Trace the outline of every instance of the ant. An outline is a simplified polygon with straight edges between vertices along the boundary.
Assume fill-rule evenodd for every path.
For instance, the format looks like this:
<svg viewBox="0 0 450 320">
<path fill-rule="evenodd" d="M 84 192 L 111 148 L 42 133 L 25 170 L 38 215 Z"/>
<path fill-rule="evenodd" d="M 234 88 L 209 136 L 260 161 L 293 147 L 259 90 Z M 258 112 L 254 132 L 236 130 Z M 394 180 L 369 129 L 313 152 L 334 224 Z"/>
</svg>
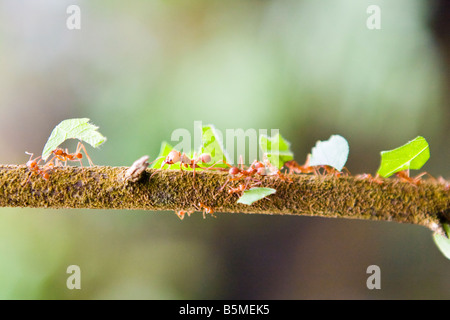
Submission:
<svg viewBox="0 0 450 320">
<path fill-rule="evenodd" d="M 319 173 L 320 168 L 321 169 L 323 170 L 323 174 L 328 175 L 335 175 L 336 177 L 340 177 L 343 173 L 332 167 L 327 165 L 322 165 L 317 168 L 309 165 L 311 156 L 311 154 L 308 154 L 305 162 L 303 165 L 299 165 L 295 160 L 291 160 L 285 163 L 284 165 L 288 170 L 289 168 L 289 172 L 291 175 L 294 171 L 295 173 L 304 174 L 313 173 L 316 175 L 320 174 Z M 344 175 L 350 175 L 350 173 L 348 169 L 344 167 L 345 171 Z"/>
<path fill-rule="evenodd" d="M 292 179 L 281 173 L 281 171 L 276 167 L 272 165 L 268 159 L 265 160 L 266 164 L 264 168 L 267 175 L 276 175 L 278 178 L 279 179 L 285 182 L 291 183 L 293 182 Z"/>
<path fill-rule="evenodd" d="M 260 181 L 252 177 L 257 174 L 261 175 L 266 175 L 266 171 L 265 166 L 262 162 L 256 160 L 252 163 L 248 169 L 244 169 L 244 166 L 242 162 L 242 156 L 241 159 L 241 168 L 231 165 L 224 161 L 222 162 L 231 168 L 227 171 L 231 177 L 227 179 L 224 185 L 220 188 L 218 192 L 222 191 L 230 181 L 234 181 L 239 180 L 243 178 L 257 180 L 259 183 Z M 219 168 L 223 171 L 225 169 Z"/>
<path fill-rule="evenodd" d="M 255 175 L 255 174 L 262 175 L 260 176 L 266 175 L 266 170 L 265 165 L 261 162 L 256 160 L 252 163 L 248 169 L 244 169 L 244 166 L 242 162 L 242 156 L 241 159 L 241 168 L 233 166 L 225 162 L 223 162 L 231 168 L 227 171 L 232 177 L 231 181 L 239 180 L 245 177 L 251 177 Z"/>
<path fill-rule="evenodd" d="M 244 184 L 239 184 L 236 188 L 230 187 L 228 191 L 228 194 L 240 193 L 242 194 L 248 189 L 255 186 L 256 185 L 261 184 L 261 181 L 255 183 L 250 186 L 249 185 L 249 178 L 247 178 L 247 182 Z"/>
<path fill-rule="evenodd" d="M 204 204 L 201 202 L 199 202 L 199 207 L 198 207 L 194 205 L 196 209 L 201 211 L 203 212 L 203 216 L 204 220 L 206 218 L 206 214 L 210 214 L 211 216 L 215 217 L 214 214 L 215 211 L 214 210 L 212 207 L 209 207 Z"/>
<path fill-rule="evenodd" d="M 39 164 L 42 160 L 41 156 L 36 157 L 38 158 L 32 159 L 33 155 L 33 153 L 24 152 L 29 155 L 30 155 L 30 157 L 29 161 L 27 161 L 26 165 L 29 170 L 30 170 L 31 174 L 36 174 L 41 175 L 43 179 L 47 180 L 49 179 L 49 175 L 48 171 L 52 169 L 53 167 L 53 162 L 50 162 L 44 165 L 44 167 L 48 167 L 49 168 L 40 169 Z M 28 182 L 30 178 L 29 176 L 26 182 Z M 39 160 L 39 161 L 36 160 L 40 159 Z"/>
<path fill-rule="evenodd" d="M 412 184 L 416 186 L 420 185 L 422 176 L 423 176 L 429 173 L 425 172 L 424 172 L 415 177 L 410 177 L 409 174 L 409 169 L 407 170 L 401 171 L 396 173 L 397 177 L 401 180 L 399 181 L 406 182 Z"/>
<path fill-rule="evenodd" d="M 186 213 L 190 218 L 190 216 L 193 212 L 194 211 L 177 210 L 176 212 L 175 210 L 175 214 L 181 219 L 179 220 L 183 220 L 185 216 Z"/>
<path fill-rule="evenodd" d="M 184 153 L 175 150 L 171 150 L 163 162 L 159 170 L 162 170 L 166 164 L 170 166 L 179 162 L 180 162 L 180 168 L 182 172 L 184 167 L 193 169 L 193 175 L 195 178 L 195 169 L 198 168 L 205 169 L 209 168 L 200 167 L 197 163 L 201 162 L 204 163 L 209 163 L 211 160 L 211 156 L 208 154 L 202 154 L 196 158 L 194 154 L 194 159 L 191 159 Z M 156 171 L 149 177 L 151 178 L 157 171 Z"/>
<path fill-rule="evenodd" d="M 313 167 L 309 166 L 309 165 L 311 154 L 308 154 L 305 163 L 302 165 L 300 165 L 294 160 L 287 161 L 284 165 L 288 169 L 290 174 L 294 173 L 304 174 L 313 173 L 317 175 L 317 170 Z"/>
<path fill-rule="evenodd" d="M 373 182 L 379 184 L 379 185 L 383 184 L 383 181 L 379 175 L 377 174 L 374 176 L 373 176 L 370 174 L 362 174 L 358 175 L 354 178 L 361 180 L 368 180 L 369 182 Z"/>
<path fill-rule="evenodd" d="M 88 160 L 90 166 L 94 165 L 86 150 L 84 146 L 80 141 L 74 154 L 69 154 L 67 148 L 65 151 L 62 149 L 57 148 L 51 152 L 56 156 L 53 157 L 51 161 L 55 158 L 63 162 L 67 165 L 67 161 L 79 161 L 81 168 L 82 166 L 82 160 L 83 156 L 80 152 L 82 148 Z"/>
</svg>

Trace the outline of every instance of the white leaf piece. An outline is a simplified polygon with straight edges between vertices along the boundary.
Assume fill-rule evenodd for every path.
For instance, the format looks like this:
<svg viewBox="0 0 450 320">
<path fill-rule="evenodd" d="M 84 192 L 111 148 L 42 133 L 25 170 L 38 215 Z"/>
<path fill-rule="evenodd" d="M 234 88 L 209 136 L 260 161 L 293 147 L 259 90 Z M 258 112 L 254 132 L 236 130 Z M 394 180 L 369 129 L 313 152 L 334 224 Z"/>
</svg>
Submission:
<svg viewBox="0 0 450 320">
<path fill-rule="evenodd" d="M 349 147 L 348 143 L 346 139 L 339 135 L 332 135 L 329 140 L 323 141 L 318 141 L 313 149 L 312 147 L 312 152 L 310 162 L 310 166 L 320 166 L 324 165 L 331 166 L 341 172 L 345 165 L 348 158 L 349 151 Z"/>
</svg>

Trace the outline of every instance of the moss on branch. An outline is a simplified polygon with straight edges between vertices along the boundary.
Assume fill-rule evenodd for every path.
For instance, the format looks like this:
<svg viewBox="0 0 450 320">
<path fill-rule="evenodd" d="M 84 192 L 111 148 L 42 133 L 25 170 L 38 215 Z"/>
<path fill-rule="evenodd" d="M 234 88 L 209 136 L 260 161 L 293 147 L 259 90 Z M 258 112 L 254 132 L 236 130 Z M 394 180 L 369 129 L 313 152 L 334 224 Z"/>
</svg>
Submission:
<svg viewBox="0 0 450 320">
<path fill-rule="evenodd" d="M 292 182 L 288 183 L 274 176 L 263 178 L 261 186 L 277 189 L 276 193 L 249 206 L 236 203 L 238 194 L 230 195 L 225 190 L 218 192 L 229 176 L 225 173 L 197 170 L 195 181 L 191 172 L 182 173 L 177 170 L 160 170 L 149 180 L 150 175 L 156 170 L 145 169 L 137 181 L 125 179 L 128 167 L 97 166 L 84 168 L 70 166 L 53 168 L 48 181 L 30 172 L 25 165 L 0 165 L 0 207 L 69 208 L 163 210 L 198 210 L 199 202 L 214 208 L 215 212 L 300 215 L 394 221 L 422 225 L 439 232 L 442 222 L 450 223 L 450 191 L 444 185 L 431 181 L 425 181 L 417 186 L 394 179 L 386 179 L 382 184 L 348 177 L 301 175 L 291 175 Z M 235 182 L 230 185 L 235 185 L 240 182 Z"/>
</svg>

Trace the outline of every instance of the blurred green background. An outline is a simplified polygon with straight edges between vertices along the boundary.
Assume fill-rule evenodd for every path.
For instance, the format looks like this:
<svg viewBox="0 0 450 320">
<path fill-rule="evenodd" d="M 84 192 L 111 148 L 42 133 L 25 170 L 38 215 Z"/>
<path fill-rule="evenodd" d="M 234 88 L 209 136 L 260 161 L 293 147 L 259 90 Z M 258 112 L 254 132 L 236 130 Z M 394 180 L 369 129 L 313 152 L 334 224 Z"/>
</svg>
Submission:
<svg viewBox="0 0 450 320">
<path fill-rule="evenodd" d="M 40 153 L 53 127 L 62 120 L 75 117 L 89 117 L 109 140 L 98 150 L 87 148 L 96 165 L 127 166 L 144 154 L 156 157 L 162 140 L 170 140 L 171 132 L 178 128 L 193 129 L 194 120 L 215 124 L 219 129 L 276 129 L 291 142 L 298 162 L 302 162 L 316 141 L 327 139 L 332 134 L 342 134 L 350 143 L 350 153 L 347 166 L 352 173 L 376 173 L 380 159 L 379 151 L 397 147 L 420 134 L 426 137 L 431 146 L 431 158 L 423 169 L 434 175 L 450 178 L 450 148 L 448 141 L 450 128 L 449 77 L 449 6 L 443 1 L 396 0 L 210 1 L 75 1 L 81 10 L 81 30 L 68 30 L 66 8 L 74 1 L 58 0 L 0 0 L 0 164 L 24 164 L 29 158 L 23 151 Z M 0 299 L 415 299 L 450 299 L 450 263 L 437 249 L 428 230 L 422 227 L 392 223 L 303 217 L 217 214 L 217 219 L 203 220 L 200 213 L 181 221 L 172 213 L 163 212 L 0 208 Z M 381 7 L 381 30 L 368 30 L 366 7 L 375 3 Z M 81 290 L 68 290 L 66 268 L 73 263 L 81 267 Z M 373 263 L 381 267 L 381 290 L 368 290 L 366 268 Z"/>
</svg>

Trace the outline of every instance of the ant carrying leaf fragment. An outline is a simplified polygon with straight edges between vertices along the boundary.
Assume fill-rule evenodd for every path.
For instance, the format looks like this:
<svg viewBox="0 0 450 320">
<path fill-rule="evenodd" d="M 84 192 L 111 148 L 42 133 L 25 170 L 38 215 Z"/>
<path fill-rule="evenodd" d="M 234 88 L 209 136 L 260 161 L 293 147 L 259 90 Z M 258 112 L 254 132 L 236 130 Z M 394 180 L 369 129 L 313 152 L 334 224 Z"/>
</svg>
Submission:
<svg viewBox="0 0 450 320">
<path fill-rule="evenodd" d="M 61 151 L 56 151 L 63 142 L 69 139 L 77 139 L 81 142 L 85 142 L 95 148 L 97 148 L 106 141 L 106 137 L 105 137 L 97 131 L 98 127 L 88 122 L 91 120 L 87 118 L 76 118 L 72 119 L 64 120 L 55 127 L 51 133 L 43 149 L 42 156 L 42 160 L 46 161 L 51 154 L 53 153 L 62 157 L 66 160 L 79 160 L 75 159 L 72 159 L 66 151 L 64 155 Z M 78 154 L 80 150 L 80 145 L 79 144 L 76 154 Z M 85 152 L 84 146 L 82 147 Z M 91 159 L 87 156 L 89 160 Z"/>
<path fill-rule="evenodd" d="M 419 136 L 404 145 L 395 149 L 381 152 L 381 162 L 380 167 L 377 172 L 379 175 L 386 178 L 398 172 L 413 169 L 417 170 L 422 168 L 423 165 L 427 162 L 430 157 L 430 152 L 428 143 L 423 137 Z"/>
<path fill-rule="evenodd" d="M 328 140 L 324 141 L 318 141 L 312 149 L 311 156 L 308 160 L 309 160 L 309 166 L 313 167 L 316 166 L 326 166 L 331 167 L 341 172 L 346 164 L 349 152 L 349 147 L 348 143 L 346 139 L 339 135 L 332 135 Z"/>
</svg>

